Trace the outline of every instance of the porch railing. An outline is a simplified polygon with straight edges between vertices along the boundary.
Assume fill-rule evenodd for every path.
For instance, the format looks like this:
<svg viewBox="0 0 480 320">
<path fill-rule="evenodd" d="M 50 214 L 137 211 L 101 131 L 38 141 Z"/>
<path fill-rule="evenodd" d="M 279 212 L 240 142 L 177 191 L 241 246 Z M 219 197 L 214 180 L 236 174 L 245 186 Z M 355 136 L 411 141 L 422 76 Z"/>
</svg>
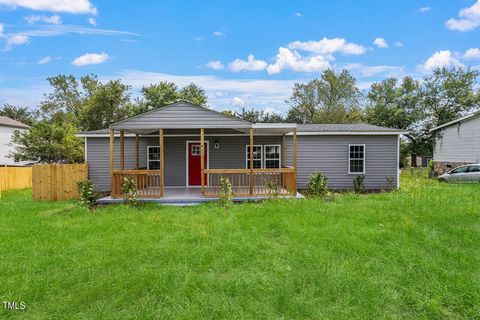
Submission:
<svg viewBox="0 0 480 320">
<path fill-rule="evenodd" d="M 119 198 L 127 196 L 122 192 L 122 187 L 124 182 L 126 178 L 135 180 L 137 188 L 137 196 L 143 198 L 149 198 L 162 197 L 162 187 L 161 170 L 113 170 L 113 189 L 111 194 L 113 198 Z"/>
<path fill-rule="evenodd" d="M 204 172 L 207 176 L 205 189 L 205 197 L 217 197 L 220 193 L 220 181 L 221 177 L 225 177 L 229 179 L 235 196 L 263 196 L 277 194 L 281 196 L 295 195 L 296 191 L 295 170 L 290 167 L 270 169 L 253 169 L 253 179 L 250 178 L 252 173 L 251 169 L 205 169 Z"/>
</svg>

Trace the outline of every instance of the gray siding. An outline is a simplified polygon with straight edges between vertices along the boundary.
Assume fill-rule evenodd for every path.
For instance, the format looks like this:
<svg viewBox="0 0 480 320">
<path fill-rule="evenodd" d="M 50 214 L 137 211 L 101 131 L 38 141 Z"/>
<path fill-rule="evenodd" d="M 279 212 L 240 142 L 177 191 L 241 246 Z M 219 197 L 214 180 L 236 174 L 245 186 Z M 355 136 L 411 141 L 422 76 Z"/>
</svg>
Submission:
<svg viewBox="0 0 480 320">
<path fill-rule="evenodd" d="M 249 144 L 249 136 L 235 136 L 231 137 L 219 136 L 218 137 L 210 136 L 204 139 L 209 142 L 209 167 L 226 169 L 245 168 L 246 162 L 245 146 Z M 186 141 L 189 140 L 199 141 L 199 136 L 193 136 L 189 137 L 165 137 L 165 186 L 185 186 L 186 182 Z M 109 144 L 109 138 L 104 138 L 87 138 L 87 158 L 89 170 L 89 177 L 96 186 L 98 191 L 110 191 Z M 133 169 L 135 165 L 135 139 L 127 137 L 125 140 L 125 169 Z M 140 137 L 140 168 L 147 168 L 146 156 L 147 146 L 158 146 L 158 137 Z M 254 138 L 254 144 L 281 144 L 282 138 L 278 136 L 259 136 Z M 116 168 L 119 168 L 119 139 L 115 138 L 115 162 Z M 218 141 L 220 146 L 217 150 L 214 147 L 214 141 Z"/>
<path fill-rule="evenodd" d="M 111 125 L 111 128 L 118 129 L 134 130 L 138 132 L 149 132 L 153 130 L 158 130 L 158 128 L 168 129 L 187 128 L 226 128 L 230 129 L 239 128 L 243 129 L 252 127 L 251 123 L 237 118 L 221 114 L 215 111 L 195 106 L 189 103 L 183 102 L 179 102 L 174 104 L 133 117 Z"/>
<path fill-rule="evenodd" d="M 460 124 L 453 124 L 438 130 L 435 134 L 434 160 L 444 162 L 480 162 L 480 116 L 470 119 Z"/>
<path fill-rule="evenodd" d="M 348 174 L 348 144 L 366 144 L 366 170 L 364 184 L 367 189 L 385 189 L 389 187 L 386 177 L 393 178 L 393 186 L 396 186 L 398 165 L 397 144 L 398 136 L 394 135 L 370 136 L 353 136 L 344 135 L 332 136 L 328 135 L 310 136 L 305 136 L 299 135 L 297 138 L 297 156 L 298 168 L 297 181 L 299 190 L 305 188 L 308 181 L 308 177 L 315 171 L 319 171 L 327 175 L 329 188 L 336 189 L 350 189 L 354 186 L 352 182 L 356 174 Z M 286 143 L 286 161 L 287 165 L 292 165 L 293 158 L 292 137 L 288 136 Z"/>
</svg>

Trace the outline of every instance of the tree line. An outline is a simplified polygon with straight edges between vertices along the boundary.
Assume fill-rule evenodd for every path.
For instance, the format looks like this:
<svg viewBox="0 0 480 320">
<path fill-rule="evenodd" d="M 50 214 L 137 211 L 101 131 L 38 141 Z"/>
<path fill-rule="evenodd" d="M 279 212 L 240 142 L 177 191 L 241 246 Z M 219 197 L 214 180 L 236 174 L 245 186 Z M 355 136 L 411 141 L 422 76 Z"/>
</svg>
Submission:
<svg viewBox="0 0 480 320">
<path fill-rule="evenodd" d="M 372 84 L 369 90 L 363 92 L 358 88 L 356 79 L 346 70 L 336 72 L 330 69 L 324 71 L 318 78 L 306 83 L 295 83 L 290 97 L 286 101 L 290 108 L 285 115 L 243 107 L 240 111 L 227 110 L 223 112 L 253 122 L 332 123 L 366 123 L 410 131 L 406 142 L 402 144 L 402 155 L 411 154 L 413 160 L 419 155 L 431 154 L 433 144 L 429 129 L 455 119 L 480 107 L 480 91 L 478 84 L 479 71 L 470 69 L 456 68 L 449 69 L 441 68 L 420 80 L 405 75 L 402 79 L 391 77 Z M 0 114 L 31 125 L 30 132 L 16 132 L 12 141 L 17 145 L 14 155 L 17 160 L 48 162 L 83 162 L 83 140 L 74 136 L 77 132 L 107 128 L 111 123 L 167 105 L 181 99 L 208 108 L 208 100 L 204 90 L 192 82 L 181 89 L 174 83 L 165 81 L 143 87 L 140 97 L 132 99 L 130 87 L 119 80 L 113 80 L 103 83 L 93 74 L 76 79 L 73 75 L 59 75 L 47 79 L 52 91 L 44 96 L 42 102 L 32 109 L 7 104 L 0 108 Z"/>
</svg>

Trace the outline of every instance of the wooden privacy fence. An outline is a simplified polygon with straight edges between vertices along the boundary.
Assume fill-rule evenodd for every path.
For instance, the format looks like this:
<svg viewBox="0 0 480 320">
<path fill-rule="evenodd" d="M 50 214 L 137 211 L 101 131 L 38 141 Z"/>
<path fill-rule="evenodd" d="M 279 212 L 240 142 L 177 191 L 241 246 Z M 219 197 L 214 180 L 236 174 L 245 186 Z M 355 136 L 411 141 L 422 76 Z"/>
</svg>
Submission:
<svg viewBox="0 0 480 320">
<path fill-rule="evenodd" d="M 88 169 L 87 162 L 83 164 L 47 164 L 33 165 L 32 186 L 33 199 L 38 200 L 58 200 L 77 199 L 78 197 L 77 182 L 84 180 L 88 178 Z"/>
<path fill-rule="evenodd" d="M 0 167 L 0 191 L 16 189 L 32 188 L 32 167 Z"/>
</svg>

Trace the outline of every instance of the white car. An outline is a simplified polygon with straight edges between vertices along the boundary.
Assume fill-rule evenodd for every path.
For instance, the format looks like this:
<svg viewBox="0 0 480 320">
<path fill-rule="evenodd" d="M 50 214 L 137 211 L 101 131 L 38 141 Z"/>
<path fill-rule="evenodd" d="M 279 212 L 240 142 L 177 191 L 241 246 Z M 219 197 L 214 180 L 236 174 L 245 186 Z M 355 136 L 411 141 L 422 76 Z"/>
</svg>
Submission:
<svg viewBox="0 0 480 320">
<path fill-rule="evenodd" d="M 471 165 L 466 165 L 455 168 L 448 172 L 438 177 L 438 180 L 442 182 L 480 182 L 480 164 L 469 164 Z"/>
</svg>

